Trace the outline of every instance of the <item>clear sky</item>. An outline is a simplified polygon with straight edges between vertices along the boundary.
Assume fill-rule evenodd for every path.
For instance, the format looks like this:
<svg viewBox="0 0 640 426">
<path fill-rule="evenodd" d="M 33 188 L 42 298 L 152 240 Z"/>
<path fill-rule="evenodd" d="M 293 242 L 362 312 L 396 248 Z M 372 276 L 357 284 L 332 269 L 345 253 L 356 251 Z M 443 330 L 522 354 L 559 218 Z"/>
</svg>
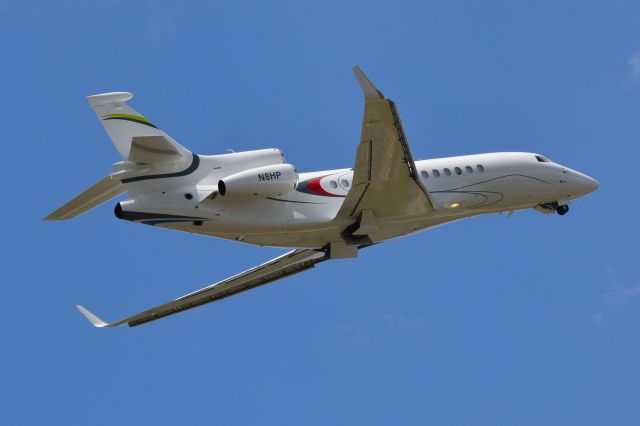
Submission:
<svg viewBox="0 0 640 426">
<path fill-rule="evenodd" d="M 0 1 L 2 164 L 2 308 L 0 312 L 0 423 L 8 425 L 78 424 L 363 425 L 640 425 L 640 284 L 637 193 L 640 129 L 640 4 L 636 1 L 296 1 L 286 2 L 124 1 Z M 70 222 L 46 223 L 41 218 L 108 173 L 119 157 L 85 100 L 87 95 L 110 91 L 134 91 L 133 106 L 195 153 L 210 154 L 278 146 L 301 172 L 352 166 L 361 124 L 362 96 L 349 67 L 358 63 L 379 88 L 397 103 L 416 159 L 496 151 L 535 151 L 600 180 L 600 191 L 573 203 L 566 217 L 530 211 L 474 218 L 367 249 L 356 259 L 323 263 L 311 271 L 220 302 L 137 328 L 94 329 L 73 307 L 80 302 L 108 320 L 118 319 L 204 286 L 278 255 L 283 252 L 120 221 L 113 216 L 114 200 Z"/>
</svg>

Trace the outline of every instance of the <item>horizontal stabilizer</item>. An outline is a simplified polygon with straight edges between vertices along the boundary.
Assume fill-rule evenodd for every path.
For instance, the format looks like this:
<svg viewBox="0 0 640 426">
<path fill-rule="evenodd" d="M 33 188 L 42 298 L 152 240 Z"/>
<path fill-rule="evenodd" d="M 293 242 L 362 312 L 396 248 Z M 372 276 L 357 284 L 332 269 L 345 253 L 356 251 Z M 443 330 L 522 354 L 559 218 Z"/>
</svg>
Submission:
<svg viewBox="0 0 640 426">
<path fill-rule="evenodd" d="M 77 196 L 73 199 L 44 218 L 44 220 L 64 220 L 73 218 L 125 192 L 125 188 L 119 179 L 107 176 L 94 185 Z"/>
</svg>

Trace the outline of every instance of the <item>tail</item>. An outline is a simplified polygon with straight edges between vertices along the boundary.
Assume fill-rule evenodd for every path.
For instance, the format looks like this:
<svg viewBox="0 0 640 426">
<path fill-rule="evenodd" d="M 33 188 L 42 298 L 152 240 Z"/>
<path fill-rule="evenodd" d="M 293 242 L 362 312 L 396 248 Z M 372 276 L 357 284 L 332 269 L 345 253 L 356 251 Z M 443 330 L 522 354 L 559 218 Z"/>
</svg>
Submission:
<svg viewBox="0 0 640 426">
<path fill-rule="evenodd" d="M 115 92 L 90 96 L 88 100 L 92 108 L 101 122 L 123 160 L 134 161 L 142 158 L 134 158 L 136 153 L 132 153 L 132 148 L 137 138 L 165 140 L 169 152 L 158 152 L 159 156 L 172 154 L 191 159 L 190 152 L 157 127 L 149 120 L 125 103 L 134 96 L 127 92 Z M 153 154 L 152 149 L 147 148 L 148 152 Z"/>
<path fill-rule="evenodd" d="M 177 170 L 190 166 L 196 156 L 158 128 L 149 120 L 127 105 L 126 101 L 132 99 L 133 95 L 127 92 L 116 92 L 89 96 L 88 101 L 113 143 L 123 161 L 114 165 L 116 172 L 106 177 L 46 217 L 45 220 L 63 220 L 72 218 L 93 208 L 125 192 L 123 180 L 149 172 L 158 173 Z"/>
</svg>

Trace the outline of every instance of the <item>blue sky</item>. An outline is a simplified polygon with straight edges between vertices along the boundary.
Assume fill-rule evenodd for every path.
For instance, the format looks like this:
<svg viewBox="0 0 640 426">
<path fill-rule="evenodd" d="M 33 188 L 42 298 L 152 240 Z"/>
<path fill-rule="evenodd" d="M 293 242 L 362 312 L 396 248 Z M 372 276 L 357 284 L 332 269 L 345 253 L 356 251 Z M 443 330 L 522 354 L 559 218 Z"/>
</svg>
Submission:
<svg viewBox="0 0 640 426">
<path fill-rule="evenodd" d="M 632 186 L 637 179 L 640 123 L 640 3 L 631 1 L 429 1 L 363 2 L 1 1 L 0 6 L 3 154 L 3 229 L 0 389 L 2 424 L 158 424 L 453 425 L 637 425 L 640 375 L 640 275 L 637 236 L 639 203 Z M 105 175 L 119 158 L 84 97 L 106 91 L 134 91 L 133 106 L 187 147 L 203 155 L 278 146 L 302 172 L 352 166 L 360 129 L 363 99 L 349 67 L 358 63 L 385 94 L 397 102 L 416 159 L 494 151 L 535 151 L 599 179 L 601 190 L 573 204 L 568 216 L 547 216 L 531 211 L 474 218 L 365 250 L 358 259 L 324 263 L 311 272 L 143 327 L 94 330 L 73 307 L 81 302 L 111 321 L 173 298 L 250 267 L 283 252 L 117 221 L 112 201 L 70 222 L 45 223 L 40 218 Z"/>
</svg>

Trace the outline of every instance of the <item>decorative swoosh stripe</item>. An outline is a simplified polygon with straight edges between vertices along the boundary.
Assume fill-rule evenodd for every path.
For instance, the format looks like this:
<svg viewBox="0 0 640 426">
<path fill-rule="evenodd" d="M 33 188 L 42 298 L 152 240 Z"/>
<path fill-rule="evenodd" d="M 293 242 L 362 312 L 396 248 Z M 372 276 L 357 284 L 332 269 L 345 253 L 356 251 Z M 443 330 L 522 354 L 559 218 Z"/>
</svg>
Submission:
<svg viewBox="0 0 640 426">
<path fill-rule="evenodd" d="M 328 197 L 338 197 L 345 198 L 345 195 L 334 194 L 330 193 L 323 189 L 320 183 L 321 179 L 329 175 L 319 177 L 310 179 L 299 183 L 296 189 L 297 191 L 313 195 L 316 195 Z"/>
<path fill-rule="evenodd" d="M 265 198 L 271 200 L 275 201 L 291 203 L 308 204 L 317 204 L 315 205 L 322 204 L 326 204 L 324 203 L 313 202 L 307 201 L 289 200 L 271 197 L 267 197 Z"/>
<path fill-rule="evenodd" d="M 153 124 L 146 118 L 142 116 L 139 116 L 127 114 L 107 114 L 102 116 L 102 120 L 122 120 L 129 121 L 149 126 L 157 129 L 157 127 Z"/>
<path fill-rule="evenodd" d="M 485 208 L 497 204 L 504 199 L 504 194 L 500 192 L 477 189 L 469 190 L 461 190 L 466 188 L 470 189 L 475 186 L 494 181 L 511 177 L 522 177 L 537 181 L 552 186 L 554 185 L 536 177 L 520 174 L 509 174 L 462 186 L 460 187 L 443 190 L 431 191 L 432 194 L 473 194 L 484 197 L 486 199 L 481 203 L 466 207 L 466 209 L 472 210 L 470 209 Z M 498 199 L 488 203 L 490 197 L 486 194 L 492 194 L 499 197 Z"/>
<path fill-rule="evenodd" d="M 208 221 L 208 218 L 174 215 L 157 213 L 137 212 L 133 211 L 131 212 L 123 211 L 118 203 L 115 212 L 116 216 L 121 219 L 132 221 L 154 226 L 161 224 L 171 223 L 198 222 Z"/>
<path fill-rule="evenodd" d="M 194 172 L 199 167 L 200 161 L 199 156 L 193 152 L 192 155 L 193 157 L 191 165 L 184 170 L 179 172 L 171 173 L 148 175 L 144 175 L 130 178 L 122 179 L 122 184 L 128 183 L 145 180 L 165 178 L 179 177 L 188 175 Z"/>
<path fill-rule="evenodd" d="M 471 187 L 477 185 L 505 178 L 510 177 L 516 176 L 523 177 L 538 181 L 546 184 L 551 186 L 555 186 L 554 185 L 544 180 L 531 176 L 520 174 L 507 174 L 509 175 L 504 175 L 482 181 L 477 182 L 463 186 L 455 188 L 448 189 L 444 191 L 451 191 L 458 190 Z"/>
<path fill-rule="evenodd" d="M 116 216 L 121 219 L 132 221 L 140 221 L 159 220 L 163 219 L 180 220 L 207 220 L 207 218 L 202 217 L 188 216 L 184 216 L 168 214 L 156 213 L 141 212 L 135 211 L 122 211 L 121 208 L 118 212 L 118 207 L 116 207 Z"/>
</svg>

